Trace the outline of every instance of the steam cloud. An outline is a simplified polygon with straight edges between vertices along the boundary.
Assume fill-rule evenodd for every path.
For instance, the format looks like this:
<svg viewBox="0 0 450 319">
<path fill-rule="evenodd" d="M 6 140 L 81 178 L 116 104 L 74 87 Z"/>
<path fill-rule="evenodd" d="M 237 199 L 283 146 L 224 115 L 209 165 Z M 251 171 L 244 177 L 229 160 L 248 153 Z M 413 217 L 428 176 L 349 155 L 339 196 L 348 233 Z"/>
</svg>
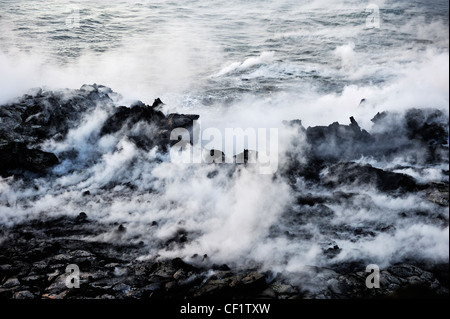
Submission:
<svg viewBox="0 0 450 319">
<path fill-rule="evenodd" d="M 283 52 L 257 47 L 260 26 L 252 26 L 254 38 L 247 40 L 258 49 L 248 54 L 228 55 L 216 37 L 221 32 L 194 24 L 180 25 L 164 21 L 152 25 L 159 31 L 142 36 L 120 37 L 116 47 L 97 52 L 82 51 L 78 57 L 55 64 L 55 47 L 49 53 L 38 43 L 31 43 L 31 54 L 0 49 L 0 105 L 13 102 L 33 86 L 51 90 L 62 87 L 76 88 L 85 83 L 103 83 L 121 94 L 110 93 L 111 103 L 99 101 L 93 109 L 84 114 L 63 138 L 51 138 L 37 146 L 64 159 L 48 176 L 24 181 L 13 177 L 0 178 L 0 223 L 9 226 L 36 216 L 76 215 L 85 211 L 90 218 L 106 223 L 115 222 L 125 225 L 128 231 L 119 237 L 112 231 L 84 239 L 111 242 L 145 243 L 141 259 L 180 257 L 191 260 L 191 256 L 207 254 L 212 263 L 225 263 L 239 267 L 256 265 L 265 270 L 295 273 L 310 265 L 328 266 L 332 264 L 354 261 L 378 264 L 382 267 L 409 258 L 449 262 L 449 208 L 428 200 L 426 192 L 401 194 L 381 192 L 375 185 L 341 184 L 332 190 L 320 184 L 315 185 L 298 176 L 293 181 L 280 174 L 262 175 L 252 166 L 171 163 L 168 155 L 155 148 L 145 152 L 129 136 L 151 136 L 157 128 L 140 121 L 130 128 L 101 136 L 100 132 L 107 119 L 119 105 L 130 105 L 138 98 L 147 103 L 158 96 L 164 101 L 163 112 L 199 113 L 203 128 L 214 127 L 223 132 L 227 128 L 279 128 L 279 170 L 287 169 L 293 160 L 289 153 L 294 153 L 297 163 L 306 165 L 310 146 L 304 133 L 283 124 L 283 120 L 301 119 L 304 127 L 338 123 L 347 124 L 353 115 L 362 128 L 373 134 L 383 133 L 393 126 L 402 129 L 405 112 L 412 108 L 435 108 L 441 110 L 448 127 L 449 84 L 448 23 L 438 19 L 419 28 L 421 17 L 414 17 L 399 30 L 419 39 L 426 38 L 435 43 L 423 49 L 394 48 L 388 53 L 366 49 L 370 44 L 364 25 L 339 25 L 329 29 L 284 30 L 270 12 L 263 12 L 277 28 L 271 37 L 282 41 L 293 50 L 310 48 L 319 39 L 328 38 L 331 44 L 315 65 L 290 61 Z M 441 162 L 428 164 L 421 144 L 415 144 L 410 150 L 389 158 L 366 156 L 351 159 L 356 163 L 410 176 L 418 183 L 448 183 L 448 153 Z M 294 15 L 305 9 L 314 12 L 327 6 L 323 1 L 308 1 L 304 6 L 287 13 Z M 375 126 L 371 121 L 377 112 L 390 111 L 390 121 Z M 335 80 L 328 91 L 311 80 L 313 76 Z M 298 197 L 325 198 L 330 202 L 310 205 L 299 202 Z M 1 30 L 14 41 L 14 34 L 6 22 L 1 22 Z M 331 259 L 323 253 L 336 244 L 341 250 Z M 280 79 L 288 83 L 282 90 L 265 82 Z M 232 16 L 236 12 L 230 7 L 219 8 L 224 16 Z M 339 3 L 334 9 L 344 15 L 351 10 Z M 391 146 L 404 145 L 400 131 L 398 137 Z M 68 98 L 71 91 L 57 90 Z M 256 17 L 261 9 L 249 9 Z M 384 80 L 373 84 L 374 75 Z M 211 89 L 215 84 L 221 88 L 220 92 Z M 339 194 L 349 195 L 344 201 Z"/>
</svg>

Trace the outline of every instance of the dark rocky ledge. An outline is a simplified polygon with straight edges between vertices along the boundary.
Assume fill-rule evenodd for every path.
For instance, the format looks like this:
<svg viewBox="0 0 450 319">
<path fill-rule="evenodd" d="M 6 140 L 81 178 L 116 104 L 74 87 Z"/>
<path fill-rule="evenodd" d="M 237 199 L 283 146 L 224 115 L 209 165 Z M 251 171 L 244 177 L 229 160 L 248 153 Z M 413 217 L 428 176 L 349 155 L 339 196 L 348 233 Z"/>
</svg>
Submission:
<svg viewBox="0 0 450 319">
<path fill-rule="evenodd" d="M 138 101 L 129 107 L 123 106 L 114 106 L 113 98 L 117 95 L 111 89 L 101 85 L 83 85 L 79 90 L 49 91 L 36 90 L 32 95 L 25 95 L 13 103 L 0 106 L 0 175 L 19 175 L 26 170 L 46 175 L 48 169 L 59 163 L 61 159 L 54 154 L 39 149 L 41 143 L 49 139 L 61 140 L 65 138 L 70 129 L 77 127 L 84 116 L 95 109 L 99 105 L 103 105 L 110 113 L 99 133 L 100 137 L 107 134 L 112 134 L 122 130 L 139 147 L 148 151 L 157 145 L 162 153 L 167 152 L 168 147 L 175 142 L 170 140 L 170 131 L 177 127 L 192 129 L 192 120 L 199 119 L 199 115 L 170 114 L 166 116 L 158 109 L 163 103 L 158 97 L 151 106 Z M 130 134 L 129 129 L 139 122 L 149 123 L 155 129 L 149 134 Z M 61 154 L 60 156 L 70 156 L 70 154 Z"/>
<path fill-rule="evenodd" d="M 286 299 L 332 298 L 409 298 L 413 297 L 430 298 L 443 298 L 448 296 L 448 264 L 429 265 L 425 263 L 419 266 L 406 263 L 396 264 L 380 271 L 380 289 L 368 289 L 364 283 L 368 274 L 364 270 L 350 264 L 327 268 L 310 267 L 303 272 L 294 274 L 300 283 L 294 285 L 282 274 L 270 272 L 260 272 L 257 268 L 241 269 L 233 269 L 226 265 L 211 264 L 207 256 L 193 255 L 188 261 L 177 258 L 169 260 L 152 260 L 140 261 L 135 259 L 145 252 L 140 244 L 110 244 L 102 242 L 82 240 L 83 237 L 93 235 L 102 230 L 114 230 L 119 234 L 125 230 L 123 226 L 114 224 L 102 225 L 92 220 L 85 213 L 80 213 L 78 217 L 63 216 L 44 220 L 34 220 L 9 228 L 2 226 L 0 230 L 3 240 L 0 246 L 0 298 L 29 299 L 77 299 L 81 298 L 110 299 L 167 299 L 200 298 L 204 299 L 235 298 Z M 77 264 L 80 269 L 80 288 L 66 288 L 66 268 L 67 264 Z M 312 290 L 308 288 L 320 276 L 323 286 L 317 286 Z"/>
<path fill-rule="evenodd" d="M 129 106 L 115 106 L 113 100 L 117 94 L 107 87 L 95 84 L 84 85 L 78 90 L 43 91 L 39 88 L 34 92 L 23 96 L 13 103 L 0 106 L 0 175 L 19 175 L 24 171 L 46 174 L 49 169 L 71 154 L 51 154 L 40 149 L 40 145 L 48 139 L 63 140 L 70 129 L 77 127 L 84 116 L 101 104 L 108 112 L 108 117 L 99 132 L 99 137 L 109 134 L 124 134 L 140 148 L 148 151 L 156 146 L 161 153 L 167 152 L 169 147 L 177 142 L 170 140 L 170 132 L 175 128 L 185 128 L 192 133 L 193 120 L 199 119 L 199 115 L 187 114 L 164 114 L 158 109 L 163 103 L 158 97 L 151 106 L 138 101 Z M 440 110 L 430 109 L 411 109 L 402 116 L 387 112 L 379 113 L 372 119 L 374 126 L 372 133 L 360 128 L 356 120 L 351 116 L 349 125 L 342 125 L 336 122 L 328 126 L 320 126 L 304 128 L 300 120 L 284 121 L 286 125 L 297 128 L 299 133 L 305 135 L 308 148 L 299 150 L 294 148 L 286 154 L 292 158 L 282 172 L 290 178 L 301 176 L 309 180 L 317 181 L 322 170 L 329 165 L 340 162 L 350 162 L 363 156 L 371 156 L 377 159 L 389 160 L 399 154 L 410 153 L 411 157 L 417 157 L 416 161 L 425 164 L 448 162 L 448 118 Z M 244 163 L 248 163 L 249 153 L 256 158 L 257 152 L 253 150 L 246 150 L 233 157 Z M 149 124 L 151 131 L 129 131 L 141 122 Z M 300 150 L 306 159 L 307 163 L 300 163 L 295 160 Z M 381 172 L 374 170 L 369 171 L 366 164 L 365 173 L 379 176 Z M 221 154 L 224 158 L 228 154 Z"/>
<path fill-rule="evenodd" d="M 367 289 L 365 283 L 366 273 L 360 267 L 361 263 L 333 264 L 333 260 L 340 250 L 338 246 L 323 247 L 323 254 L 331 260 L 329 268 L 311 267 L 304 272 L 292 275 L 299 280 L 293 283 L 283 274 L 261 272 L 258 268 L 238 269 L 228 265 L 213 265 L 207 256 L 195 255 L 190 259 L 154 260 L 139 261 L 138 257 L 146 254 L 144 245 L 115 242 L 110 243 L 85 239 L 106 232 L 112 232 L 119 238 L 126 230 L 125 225 L 105 224 L 90 219 L 89 212 L 79 214 L 76 218 L 68 216 L 44 216 L 34 217 L 13 226 L 0 225 L 0 298 L 136 298 L 241 298 L 361 298 L 448 297 L 449 279 L 449 263 L 437 264 L 424 260 L 407 260 L 381 270 L 381 289 Z M 313 219 L 322 232 L 339 233 L 328 221 L 334 213 L 328 206 L 359 196 L 364 200 L 363 195 L 334 191 L 337 186 L 353 185 L 361 188 L 375 186 L 377 190 L 394 196 L 413 193 L 430 202 L 445 208 L 449 205 L 449 182 L 422 183 L 407 175 L 357 162 L 362 155 L 386 161 L 406 153 L 416 164 L 427 165 L 443 163 L 448 165 L 448 117 L 439 110 L 429 109 L 410 109 L 405 114 L 379 113 L 373 118 L 374 126 L 370 132 L 361 129 L 353 117 L 348 125 L 336 123 L 326 126 L 304 128 L 299 119 L 284 123 L 298 129 L 298 141 L 306 139 L 306 144 L 292 140 L 292 149 L 286 152 L 287 161 L 281 165 L 275 177 L 287 179 L 293 189 L 297 178 L 302 178 L 308 186 L 321 187 L 328 191 L 329 195 L 314 195 L 297 190 L 296 204 L 302 209 L 302 214 L 287 212 L 280 217 L 295 225 L 306 224 L 306 218 Z M 163 102 L 158 98 L 151 106 L 138 101 L 129 107 L 114 105 L 115 93 L 102 85 L 84 85 L 81 89 L 54 92 L 38 90 L 7 105 L 0 106 L 0 175 L 19 178 L 51 175 L 53 166 L 74 155 L 69 152 L 55 155 L 42 149 L 42 144 L 49 139 L 63 140 L 69 131 L 79 125 L 83 116 L 100 105 L 106 106 L 107 117 L 98 135 L 123 134 L 138 147 L 148 151 L 156 146 L 161 153 L 166 153 L 170 144 L 170 131 L 177 126 L 192 130 L 192 121 L 198 119 L 198 115 L 173 114 L 165 115 L 159 110 Z M 397 217 L 407 219 L 413 216 L 444 227 L 448 226 L 448 217 L 438 212 L 417 211 L 404 211 Z M 81 289 L 68 289 L 65 285 L 65 266 L 73 263 L 79 265 L 81 272 Z M 392 230 L 391 225 L 377 225 L 372 231 L 347 224 L 347 230 L 360 238 L 374 236 L 374 232 L 388 232 Z M 234 157 L 247 164 L 254 151 L 246 150 Z M 187 240 L 189 234 L 180 233 L 170 244 L 177 245 Z M 147 123 L 151 129 L 144 133 L 132 130 L 141 122 Z M 218 151 L 212 162 L 223 160 L 226 154 Z M 299 228 L 298 233 L 285 235 L 296 237 L 308 236 Z M 274 226 L 271 233 L 284 232 L 282 228 Z M 320 277 L 322 284 L 319 288 L 314 280 Z M 208 178 L 214 178 L 217 174 L 209 173 Z"/>
</svg>

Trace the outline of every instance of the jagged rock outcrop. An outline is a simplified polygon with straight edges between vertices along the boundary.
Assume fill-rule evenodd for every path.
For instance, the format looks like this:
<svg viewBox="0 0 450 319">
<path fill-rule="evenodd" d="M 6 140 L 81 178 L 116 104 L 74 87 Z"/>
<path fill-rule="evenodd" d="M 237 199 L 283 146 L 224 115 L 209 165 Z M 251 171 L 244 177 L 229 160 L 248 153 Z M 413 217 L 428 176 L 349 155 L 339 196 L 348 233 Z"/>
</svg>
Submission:
<svg viewBox="0 0 450 319">
<path fill-rule="evenodd" d="M 371 120 L 374 123 L 371 134 L 375 138 L 375 142 L 371 149 L 371 154 L 378 157 L 383 156 L 387 158 L 397 155 L 406 153 L 410 157 L 415 158 L 416 162 L 430 164 L 448 160 L 449 117 L 440 110 L 434 109 L 419 109 L 413 108 L 408 110 L 404 114 L 400 114 L 393 112 L 385 112 L 379 113 Z"/>
<path fill-rule="evenodd" d="M 284 168 L 286 176 L 291 177 L 300 176 L 315 183 L 320 181 L 320 173 L 330 165 L 342 162 L 333 170 L 337 173 L 338 167 L 342 168 L 350 165 L 356 170 L 350 169 L 345 170 L 349 175 L 345 177 L 341 174 L 340 178 L 349 181 L 356 178 L 355 174 L 360 171 L 360 180 L 363 175 L 369 176 L 369 181 L 381 180 L 384 174 L 386 179 L 391 173 L 384 173 L 374 168 L 370 168 L 366 165 L 364 169 L 360 166 L 346 163 L 354 161 L 364 157 L 370 157 L 376 160 L 386 161 L 399 157 L 403 157 L 418 164 L 425 165 L 449 161 L 448 144 L 449 131 L 448 127 L 449 119 L 442 111 L 434 109 L 411 109 L 402 114 L 386 112 L 377 114 L 372 120 L 374 125 L 370 133 L 360 128 L 355 119 L 351 116 L 349 125 L 342 125 L 336 122 L 328 126 L 320 126 L 304 128 L 300 120 L 295 120 L 283 123 L 286 125 L 297 128 L 298 133 L 305 136 L 308 148 L 302 149 L 302 158 L 305 162 L 299 163 L 297 156 L 297 150 L 288 150 L 286 155 L 289 159 L 288 166 Z M 401 175 L 392 176 L 392 181 L 397 178 L 413 187 L 411 182 L 407 182 Z"/>
<path fill-rule="evenodd" d="M 393 262 L 381 272 L 381 289 L 368 291 L 365 282 L 364 261 L 341 263 L 339 258 L 346 248 L 338 241 L 357 242 L 395 234 L 397 224 L 375 218 L 349 224 L 336 207 L 354 212 L 364 210 L 375 215 L 381 211 L 369 193 L 396 198 L 412 196 L 426 204 L 408 210 L 397 207 L 386 213 L 407 224 L 422 223 L 444 229 L 448 226 L 448 179 L 433 181 L 415 179 L 414 174 L 433 165 L 433 174 L 448 175 L 448 170 L 441 169 L 442 164 L 448 164 L 448 116 L 441 111 L 430 109 L 412 109 L 402 113 L 382 112 L 373 117 L 373 128 L 368 131 L 361 128 L 352 116 L 348 125 L 335 124 L 303 128 L 301 120 L 283 122 L 295 132 L 291 146 L 281 158 L 280 169 L 272 178 L 286 180 L 292 199 L 291 205 L 279 213 L 276 223 L 267 227 L 267 238 L 308 242 L 317 236 L 317 254 L 329 267 L 307 267 L 303 273 L 279 274 L 261 270 L 258 266 L 239 267 L 213 264 L 208 256 L 201 251 L 188 258 L 138 260 L 149 253 L 149 248 L 126 222 L 104 222 L 90 218 L 89 210 L 70 215 L 56 216 L 42 212 L 39 218 L 24 216 L 19 224 L 0 225 L 0 298 L 28 299 L 43 298 L 223 298 L 343 298 L 402 297 L 418 293 L 432 297 L 448 296 L 448 262 L 430 263 L 412 254 Z M 116 106 L 117 94 L 107 87 L 95 85 L 84 85 L 78 90 L 44 91 L 39 89 L 7 105 L 0 106 L 0 175 L 11 176 L 5 183 L 18 180 L 17 189 L 35 189 L 20 200 L 33 202 L 31 196 L 42 199 L 45 194 L 38 186 L 73 169 L 82 172 L 75 180 L 83 180 L 82 186 L 70 190 L 78 202 L 103 202 L 102 195 L 133 197 L 135 192 L 156 194 L 149 201 L 158 200 L 164 188 L 155 189 L 133 184 L 136 175 L 126 173 L 111 181 L 83 184 L 90 176 L 90 166 L 105 155 L 95 149 L 101 140 L 114 141 L 124 141 L 137 156 L 120 164 L 126 169 L 140 161 L 148 165 L 150 149 L 164 154 L 145 169 L 150 170 L 164 160 L 170 146 L 178 142 L 170 140 L 171 130 L 184 127 L 189 133 L 193 144 L 193 124 L 200 116 L 191 114 L 165 114 L 160 110 L 163 103 L 158 97 L 151 106 L 138 101 L 129 106 Z M 231 166 L 230 171 L 222 164 L 200 171 L 206 175 L 209 185 L 223 184 L 223 175 L 232 178 L 258 159 L 257 151 L 247 149 L 234 156 L 215 149 L 203 153 L 203 162 L 210 164 L 225 163 L 226 155 L 244 166 Z M 82 126 L 95 109 L 100 109 L 105 118 L 84 142 L 94 149 L 92 157 L 78 158 L 76 145 L 69 145 L 61 151 L 48 152 L 48 141 L 69 143 L 68 132 Z M 152 249 L 172 250 L 183 248 L 200 236 L 200 230 L 193 231 L 179 222 L 171 233 L 154 239 Z M 67 289 L 65 267 L 73 262 L 81 267 L 81 289 Z M 367 164 L 361 157 L 383 162 L 398 157 L 407 158 L 411 166 L 398 166 L 383 169 Z M 150 232 L 170 221 L 157 220 L 141 226 Z M 50 169 L 63 162 L 70 168 L 59 175 Z M 0 204 L 9 208 L 19 201 L 4 196 Z M 182 204 L 172 198 L 165 204 L 181 210 Z M 159 185 L 167 182 L 156 175 Z M 148 174 L 144 177 L 150 182 L 153 177 Z M 38 173 L 38 183 L 31 182 Z M 66 191 L 60 183 L 58 191 Z M 116 193 L 108 193 L 117 185 Z M 25 173 L 32 177 L 22 180 Z"/>
<path fill-rule="evenodd" d="M 328 126 L 307 127 L 306 131 L 307 142 L 313 146 L 312 152 L 312 156 L 319 159 L 335 161 L 354 158 L 356 154 L 366 155 L 367 145 L 373 143 L 374 141 L 373 137 L 366 131 L 361 129 L 353 117 L 350 118 L 350 125 L 342 125 L 336 122 Z"/>
<path fill-rule="evenodd" d="M 31 94 L 25 95 L 12 103 L 0 106 L 0 174 L 7 175 L 24 171 L 30 171 L 42 173 L 57 164 L 66 157 L 74 156 L 69 152 L 62 154 L 60 160 L 55 154 L 41 150 L 41 144 L 47 140 L 52 139 L 59 141 L 64 140 L 69 130 L 77 127 L 83 118 L 97 107 L 107 110 L 109 114 L 98 134 L 101 137 L 108 134 L 124 134 L 140 148 L 149 150 L 157 145 L 162 152 L 168 151 L 168 146 L 174 143 L 170 138 L 170 131 L 176 127 L 182 127 L 191 130 L 194 119 L 198 119 L 199 115 L 170 114 L 166 116 L 158 109 L 163 103 L 158 97 L 151 106 L 145 104 L 140 101 L 133 103 L 130 107 L 122 106 L 116 106 L 114 101 L 118 94 L 113 92 L 110 88 L 100 85 L 95 84 L 91 85 L 84 85 L 78 90 L 43 91 L 42 89 L 37 89 Z M 147 123 L 147 127 L 140 129 L 138 123 Z"/>
</svg>

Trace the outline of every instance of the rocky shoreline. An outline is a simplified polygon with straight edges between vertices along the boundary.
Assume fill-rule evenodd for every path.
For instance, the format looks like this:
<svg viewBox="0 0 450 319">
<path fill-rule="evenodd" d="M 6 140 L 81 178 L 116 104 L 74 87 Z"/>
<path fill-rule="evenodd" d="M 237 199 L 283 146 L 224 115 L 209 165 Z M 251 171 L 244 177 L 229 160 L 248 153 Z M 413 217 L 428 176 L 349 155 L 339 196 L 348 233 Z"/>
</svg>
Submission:
<svg viewBox="0 0 450 319">
<path fill-rule="evenodd" d="M 0 273 L 1 277 L 0 298 L 29 299 L 180 299 L 188 298 L 213 299 L 227 298 L 232 299 L 331 299 L 392 298 L 448 298 L 448 264 L 429 265 L 423 264 L 419 266 L 406 263 L 396 264 L 380 271 L 380 289 L 368 289 L 365 284 L 367 273 L 355 265 L 340 265 L 333 268 L 311 267 L 294 275 L 298 282 L 289 282 L 281 273 L 261 272 L 257 268 L 241 269 L 232 269 L 225 264 L 219 265 L 211 264 L 207 256 L 192 256 L 190 260 L 175 259 L 158 261 L 135 259 L 143 253 L 143 246 L 105 243 L 77 239 L 91 235 L 103 228 L 111 228 L 119 235 L 127 230 L 121 225 L 100 225 L 82 213 L 76 218 L 64 216 L 58 218 L 42 220 L 34 220 L 9 228 L 4 227 L 0 229 L 3 240 L 0 255 Z M 68 264 L 77 264 L 80 269 L 80 288 L 67 288 L 66 279 L 70 274 L 65 272 Z M 307 289 L 308 281 L 316 280 L 321 277 L 322 286 L 313 291 Z"/>
<path fill-rule="evenodd" d="M 331 261 L 327 267 L 308 266 L 302 272 L 286 274 L 261 270 L 258 264 L 242 268 L 224 264 L 214 264 L 207 255 L 195 254 L 187 259 L 145 259 L 146 243 L 120 240 L 127 232 L 127 225 L 106 223 L 91 218 L 89 211 L 57 216 L 29 216 L 18 222 L 6 222 L 0 225 L 0 298 L 13 299 L 153 299 L 207 298 L 319 299 L 390 298 L 415 297 L 449 298 L 449 263 L 417 258 L 406 259 L 381 269 L 379 289 L 368 289 L 365 284 L 367 274 L 359 261 L 345 263 L 332 261 L 342 249 L 332 242 L 322 247 L 322 254 Z M 391 233 L 396 227 L 381 223 L 368 230 L 358 225 L 335 226 L 329 223 L 329 218 L 335 214 L 330 207 L 357 199 L 359 203 L 370 205 L 370 200 L 358 193 L 335 191 L 340 186 L 374 187 L 378 192 L 396 197 L 414 194 L 442 210 L 431 211 L 402 211 L 397 217 L 406 221 L 415 218 L 443 228 L 448 227 L 449 181 L 425 182 L 392 170 L 385 170 L 357 161 L 362 155 L 389 160 L 400 154 L 408 153 L 424 165 L 448 164 L 448 119 L 442 111 L 431 109 L 410 109 L 402 116 L 387 112 L 379 113 L 373 118 L 374 128 L 370 133 L 360 128 L 353 116 L 349 125 L 336 124 L 304 128 L 300 120 L 285 122 L 286 127 L 296 129 L 307 141 L 286 153 L 288 160 L 280 169 L 276 177 L 288 180 L 291 187 L 297 191 L 295 202 L 298 211 L 285 211 L 281 217 L 286 224 L 298 225 L 297 232 L 287 231 L 280 225 L 271 226 L 271 237 L 280 234 L 294 238 L 309 236 L 301 228 L 312 219 L 321 230 L 339 236 L 343 228 L 357 238 L 372 238 L 377 233 Z M 85 113 L 101 105 L 114 106 L 112 89 L 98 85 L 85 85 L 79 90 L 52 92 L 39 90 L 11 104 L 0 107 L 0 175 L 4 178 L 31 184 L 34 179 L 52 175 L 52 169 L 63 162 L 69 163 L 80 156 L 75 149 L 54 154 L 41 148 L 45 140 L 64 140 L 70 130 L 76 128 Z M 156 147 L 164 155 L 173 142 L 169 138 L 171 129 L 180 127 L 192 130 L 192 120 L 198 119 L 198 115 L 163 114 L 159 109 L 163 102 L 157 98 L 151 106 L 138 101 L 129 107 L 105 107 L 106 118 L 98 133 L 99 137 L 111 134 L 125 136 L 138 148 L 148 152 Z M 65 268 L 70 264 L 77 264 L 80 269 L 80 289 L 67 289 Z M 194 236 L 182 230 L 172 238 L 159 244 L 163 246 L 182 246 Z M 296 182 L 301 177 L 309 187 L 322 187 L 326 193 L 313 194 L 297 189 Z M 110 240 L 106 242 L 94 236 L 108 232 Z M 301 162 L 297 156 L 300 151 L 308 155 Z M 248 150 L 241 155 L 247 159 L 243 165 L 248 165 Z M 156 220 L 149 227 L 158 228 L 160 222 Z M 92 195 L 88 189 L 83 194 L 87 199 Z M 11 206 L 10 201 L 2 201 L 0 205 Z M 448 177 L 449 171 L 443 169 L 442 174 Z M 149 124 L 144 129 L 139 123 Z"/>
</svg>

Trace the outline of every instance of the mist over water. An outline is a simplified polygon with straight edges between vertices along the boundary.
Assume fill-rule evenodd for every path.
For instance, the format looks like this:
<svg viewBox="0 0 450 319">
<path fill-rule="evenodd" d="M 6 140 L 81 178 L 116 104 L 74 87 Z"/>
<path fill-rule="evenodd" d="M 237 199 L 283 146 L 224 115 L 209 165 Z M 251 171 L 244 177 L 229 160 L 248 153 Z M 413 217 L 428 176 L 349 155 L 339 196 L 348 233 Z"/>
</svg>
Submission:
<svg viewBox="0 0 450 319">
<path fill-rule="evenodd" d="M 232 2 L 206 3 L 202 1 L 119 1 L 90 3 L 86 1 L 73 2 L 57 1 L 1 1 L 1 39 L 2 87 L 1 102 L 12 98 L 33 86 L 41 86 L 78 88 L 85 83 L 99 83 L 108 86 L 128 98 L 151 101 L 158 96 L 174 109 L 192 108 L 201 109 L 228 106 L 244 98 L 275 98 L 282 93 L 288 93 L 298 105 L 289 115 L 298 117 L 300 105 L 308 103 L 306 99 L 335 94 L 346 96 L 345 92 L 352 88 L 359 91 L 348 102 L 348 108 L 356 108 L 361 98 L 372 92 L 375 106 L 384 99 L 375 90 L 393 85 L 405 77 L 420 82 L 422 90 L 436 89 L 434 107 L 445 107 L 445 97 L 448 92 L 448 7 L 444 1 L 380 2 L 380 28 L 367 28 L 366 1 L 350 1 L 330 5 L 323 1 Z M 403 88 L 405 94 L 415 92 L 414 87 Z M 77 28 L 71 17 L 80 17 Z M 408 73 L 415 72 L 415 77 Z"/>
<path fill-rule="evenodd" d="M 349 124 L 349 117 L 353 115 L 361 127 L 371 132 L 375 113 L 385 111 L 401 113 L 410 108 L 439 108 L 448 119 L 449 93 L 449 7 L 447 1 L 374 1 L 380 8 L 380 28 L 367 28 L 367 1 L 204 1 L 27 1 L 0 0 L 0 105 L 13 101 L 32 88 L 43 87 L 48 90 L 77 89 L 86 83 L 107 85 L 115 92 L 113 105 L 96 105 L 63 140 L 51 139 L 40 145 L 44 150 L 60 155 L 75 150 L 78 155 L 57 165 L 48 178 L 37 178 L 27 183 L 11 178 L 0 178 L 0 222 L 8 226 L 28 218 L 64 214 L 76 216 L 83 210 L 92 219 L 126 224 L 127 233 L 119 239 L 112 233 L 102 233 L 88 240 L 144 242 L 145 248 L 141 258 L 189 257 L 207 254 L 213 262 L 245 267 L 256 265 L 266 270 L 297 272 L 309 265 L 327 266 L 332 262 L 321 253 L 336 244 L 342 249 L 332 263 L 360 260 L 385 266 L 409 258 L 421 258 L 438 262 L 447 261 L 449 245 L 448 208 L 425 200 L 422 193 L 399 196 L 380 192 L 372 185 L 362 188 L 357 185 L 337 187 L 334 192 L 357 193 L 351 200 L 313 209 L 297 203 L 297 196 L 334 196 L 329 190 L 308 185 L 299 177 L 293 185 L 282 178 L 258 174 L 254 168 L 171 163 L 167 155 L 140 150 L 127 136 L 128 132 L 100 136 L 99 132 L 114 107 L 140 100 L 150 105 L 157 96 L 164 102 L 163 111 L 198 114 L 203 128 L 279 128 L 279 167 L 289 165 L 284 153 L 293 147 L 292 138 L 307 150 L 303 135 L 282 125 L 283 120 L 301 119 L 304 127 L 334 123 Z M 405 156 L 386 161 L 365 157 L 353 160 L 411 176 L 420 182 L 448 182 L 448 153 L 447 162 L 429 166 Z M 163 244 L 180 233 L 187 233 L 190 240 L 181 246 Z M 400 213 L 428 211 L 435 217 L 428 219 L 412 213 L 401 219 Z M 134 126 L 131 131 L 144 134 L 153 128 Z M 151 227 L 153 220 L 158 222 L 158 228 Z M 90 191 L 90 197 L 81 195 L 86 190 Z M 367 237 L 360 229 L 372 232 Z M 304 221 L 294 222 L 292 215 Z M 302 162 L 303 150 L 297 156 Z M 380 231 L 389 226 L 390 232 Z"/>
</svg>

